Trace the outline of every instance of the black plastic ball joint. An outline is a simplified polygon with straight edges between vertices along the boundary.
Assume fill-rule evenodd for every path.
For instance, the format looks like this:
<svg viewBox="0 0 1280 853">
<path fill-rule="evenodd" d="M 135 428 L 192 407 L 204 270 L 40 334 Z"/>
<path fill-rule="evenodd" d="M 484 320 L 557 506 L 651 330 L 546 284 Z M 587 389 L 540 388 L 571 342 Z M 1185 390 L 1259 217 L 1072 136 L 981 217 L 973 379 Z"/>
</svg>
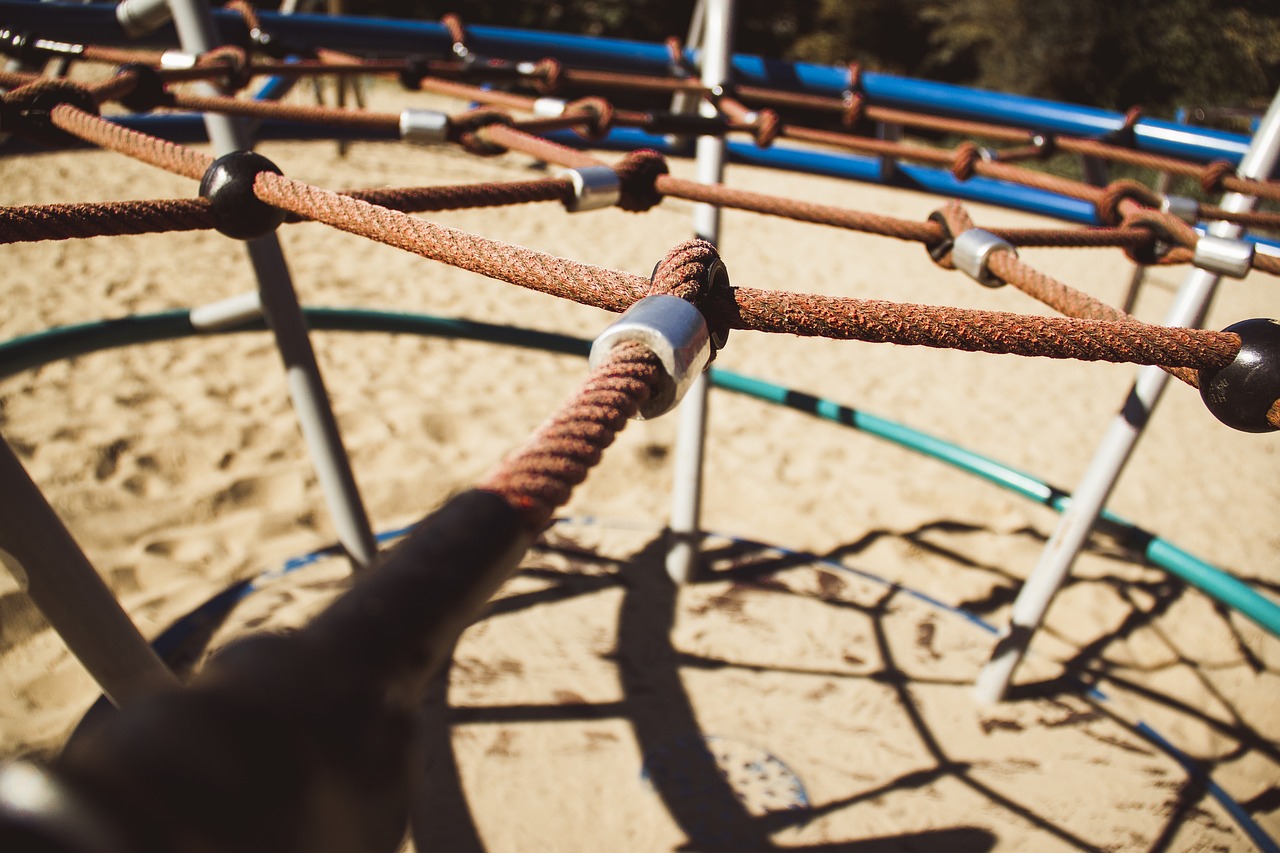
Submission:
<svg viewBox="0 0 1280 853">
<path fill-rule="evenodd" d="M 200 195 L 210 200 L 213 208 L 217 230 L 230 237 L 245 240 L 255 239 L 271 233 L 284 221 L 285 212 L 258 199 L 253 192 L 254 179 L 261 171 L 283 174 L 277 166 L 262 155 L 249 151 L 236 151 L 218 158 L 205 173 L 200 185 Z"/>
<path fill-rule="evenodd" d="M 164 80 L 155 68 L 141 63 L 126 63 L 118 69 L 117 76 L 132 74 L 136 81 L 133 90 L 127 94 L 118 98 L 118 102 L 135 113 L 144 113 L 149 112 L 157 107 L 169 104 L 171 100 L 166 90 Z"/>
<path fill-rule="evenodd" d="M 1280 396 L 1280 323 L 1272 319 L 1250 319 L 1233 324 L 1224 330 L 1239 335 L 1242 341 L 1240 351 L 1232 363 L 1221 368 L 1199 370 L 1200 394 L 1211 413 L 1224 424 L 1240 431 L 1258 433 L 1277 430 L 1267 419 L 1267 413 Z"/>
<path fill-rule="evenodd" d="M 430 74 L 430 59 L 423 55 L 412 55 L 405 58 L 404 65 L 399 74 L 399 81 L 406 90 L 415 91 L 420 89 L 422 79 Z"/>
</svg>

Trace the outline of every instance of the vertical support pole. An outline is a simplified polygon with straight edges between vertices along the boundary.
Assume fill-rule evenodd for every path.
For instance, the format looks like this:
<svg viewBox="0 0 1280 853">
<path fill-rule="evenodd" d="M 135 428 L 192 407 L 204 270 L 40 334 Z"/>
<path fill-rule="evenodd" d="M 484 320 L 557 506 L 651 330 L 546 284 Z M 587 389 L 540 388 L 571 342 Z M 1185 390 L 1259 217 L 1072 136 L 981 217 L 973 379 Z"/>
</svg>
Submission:
<svg viewBox="0 0 1280 853">
<path fill-rule="evenodd" d="M 258 280 L 264 315 L 285 364 L 288 388 L 342 547 L 357 570 L 369 566 L 376 555 L 376 544 L 323 383 L 283 252 L 274 234 L 247 242 L 248 252 Z M 215 47 L 213 19 L 204 0 L 171 0 L 170 5 L 183 50 L 201 54 Z M 210 114 L 204 118 L 213 149 L 219 154 L 252 147 L 242 124 L 230 117 Z"/>
<path fill-rule="evenodd" d="M 700 44 L 703 40 L 706 0 L 697 0 L 691 16 L 690 24 L 685 42 L 685 47 Z M 671 113 L 682 114 L 692 112 L 696 101 L 696 96 L 687 92 L 676 92 L 672 97 L 670 109 Z"/>
<path fill-rule="evenodd" d="M 1122 408 L 1110 426 L 1033 571 L 1014 602 L 1009 626 L 998 640 L 992 657 L 977 677 L 974 693 L 980 702 L 991 703 L 1002 700 L 1015 673 L 1056 592 L 1064 582 L 1166 387 L 1170 375 L 1156 366 L 1142 368 Z M 1280 152 L 1280 91 L 1273 100 L 1237 171 L 1242 178 L 1268 180 L 1274 172 Z M 1187 275 L 1164 321 L 1167 326 L 1200 327 L 1220 279 L 1219 275 L 1193 268 Z M 1250 212 L 1256 207 L 1257 198 L 1228 192 L 1220 205 L 1230 212 Z M 1208 226 L 1210 235 L 1234 239 L 1241 235 L 1243 228 L 1220 220 Z"/>
<path fill-rule="evenodd" d="M 0 438 L 0 488 L 5 498 L 0 501 L 0 560 L 13 576 L 114 705 L 126 704 L 147 693 L 176 686 L 177 681 L 137 629 L 5 441 Z"/>
<path fill-rule="evenodd" d="M 695 570 L 701 539 L 701 499 L 707 413 L 709 398 L 709 380 L 704 372 L 689 390 L 680 408 L 680 419 L 673 468 L 673 491 L 669 547 L 666 557 L 667 573 L 678 583 L 686 582 Z M 701 83 L 709 89 L 728 83 L 731 72 L 731 37 L 733 22 L 733 0 L 705 0 L 701 57 Z M 696 145 L 696 181 L 708 184 L 721 183 L 723 176 L 725 145 L 722 136 L 699 136 Z M 719 242 L 720 209 L 710 204 L 697 204 L 694 209 L 694 235 L 713 243 Z M 699 105 L 700 114 L 712 116 L 717 114 L 716 106 L 704 100 Z"/>
</svg>

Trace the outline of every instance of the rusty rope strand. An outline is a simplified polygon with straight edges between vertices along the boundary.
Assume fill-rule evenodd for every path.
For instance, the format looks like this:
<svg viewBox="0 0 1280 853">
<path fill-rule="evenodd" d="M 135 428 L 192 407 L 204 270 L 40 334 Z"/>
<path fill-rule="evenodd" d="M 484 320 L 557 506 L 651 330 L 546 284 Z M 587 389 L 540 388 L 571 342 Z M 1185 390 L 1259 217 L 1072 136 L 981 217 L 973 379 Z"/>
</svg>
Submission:
<svg viewBox="0 0 1280 853">
<path fill-rule="evenodd" d="M 120 126 L 98 116 L 92 115 L 67 104 L 59 104 L 50 111 L 50 119 L 55 126 L 81 139 L 107 149 L 113 150 L 179 175 L 200 180 L 213 162 L 214 158 L 189 148 L 162 140 Z"/>
<path fill-rule="evenodd" d="M 1082 321 L 866 300 L 774 292 L 738 288 L 735 327 L 763 331 L 1023 355 L 1198 367 L 1219 366 L 1230 361 L 1240 347 L 1239 338 L 1232 334 L 1166 328 L 1133 322 Z M 259 173 L 254 193 L 265 202 L 405 250 L 513 284 L 612 311 L 622 311 L 648 290 L 648 279 L 575 262 L 452 229 L 332 193 L 275 174 Z"/>
<path fill-rule="evenodd" d="M 573 261 L 461 231 L 321 189 L 274 173 L 259 173 L 253 187 L 259 199 L 309 219 L 325 222 L 342 230 L 382 242 L 425 257 L 512 284 L 616 312 L 623 311 L 639 298 L 648 286 L 647 278 Z"/>
<path fill-rule="evenodd" d="M 663 372 L 660 361 L 648 348 L 636 343 L 626 343 L 616 347 L 559 409 L 540 427 L 523 446 L 505 459 L 477 487 L 499 494 L 520 512 L 530 527 L 538 530 L 547 523 L 556 509 L 568 501 L 574 487 L 581 483 L 631 417 L 655 390 Z"/>
<path fill-rule="evenodd" d="M 87 204 L 82 203 L 0 207 L 0 243 L 28 242 L 85 238 L 99 236 L 114 236 L 212 229 L 215 225 L 211 206 L 205 198 L 190 199 L 130 201 Z"/>
</svg>

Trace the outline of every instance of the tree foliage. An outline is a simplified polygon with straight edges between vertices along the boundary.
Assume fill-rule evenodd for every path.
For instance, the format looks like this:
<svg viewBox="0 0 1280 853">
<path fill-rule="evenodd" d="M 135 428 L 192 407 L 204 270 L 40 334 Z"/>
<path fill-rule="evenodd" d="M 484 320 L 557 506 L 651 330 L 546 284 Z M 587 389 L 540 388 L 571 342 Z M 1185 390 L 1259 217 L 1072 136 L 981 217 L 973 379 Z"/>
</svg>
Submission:
<svg viewBox="0 0 1280 853">
<path fill-rule="evenodd" d="M 806 0 L 739 0 L 734 48 L 744 52 L 829 63 L 858 62 L 867 68 L 1122 110 L 1138 104 L 1154 114 L 1168 114 L 1174 107 L 1212 105 L 1261 109 L 1280 85 L 1280 3 L 1275 0 Z M 472 23 L 602 35 L 653 41 L 687 32 L 692 3 L 673 0 L 375 0 L 351 0 L 346 9 L 351 13 L 434 19 L 453 11 Z"/>
</svg>

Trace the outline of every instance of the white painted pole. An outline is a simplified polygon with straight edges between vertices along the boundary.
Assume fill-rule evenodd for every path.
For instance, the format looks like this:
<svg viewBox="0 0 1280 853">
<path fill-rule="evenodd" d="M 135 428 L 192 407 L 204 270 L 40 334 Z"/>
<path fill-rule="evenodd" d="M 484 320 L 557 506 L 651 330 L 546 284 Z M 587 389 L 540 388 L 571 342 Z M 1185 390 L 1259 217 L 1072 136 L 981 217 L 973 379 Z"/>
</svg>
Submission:
<svg viewBox="0 0 1280 853">
<path fill-rule="evenodd" d="M 670 536 L 666 562 L 668 574 L 678 583 L 686 582 L 695 570 L 701 539 L 701 501 L 709 382 L 705 372 L 692 386 L 680 407 L 680 419 L 673 466 L 673 491 Z M 709 89 L 728 83 L 731 72 L 731 37 L 733 22 L 733 0 L 706 0 L 703 15 L 701 60 L 701 83 Z M 701 183 L 714 184 L 722 182 L 725 146 L 723 137 L 706 135 L 698 137 L 696 145 L 696 180 Z M 694 235 L 713 243 L 719 243 L 720 211 L 714 205 L 696 204 L 694 210 Z M 714 117 L 717 113 L 715 106 L 703 100 L 698 107 L 702 115 Z"/>
<path fill-rule="evenodd" d="M 135 626 L 21 464 L 7 442 L 0 440 L 0 560 L 114 705 L 124 705 L 150 692 L 176 686 L 176 679 Z"/>
<path fill-rule="evenodd" d="M 1002 700 L 1022 659 L 1054 596 L 1066 579 L 1157 404 L 1170 376 L 1155 366 L 1142 368 L 1121 410 L 1107 431 L 1058 525 L 1014 603 L 1010 623 L 998 641 L 992 656 L 977 678 L 974 692 L 979 702 L 992 703 Z M 1280 95 L 1278 91 L 1237 170 L 1241 178 L 1268 180 L 1275 170 L 1280 149 Z M 1197 327 L 1202 324 L 1220 277 L 1204 270 L 1192 269 L 1187 275 L 1164 321 L 1166 326 Z M 1228 192 L 1219 205 L 1230 212 L 1250 212 L 1257 206 L 1257 198 Z M 1242 234 L 1240 226 L 1219 220 L 1208 227 L 1209 234 L 1234 240 Z"/>
<path fill-rule="evenodd" d="M 368 567 L 376 556 L 376 542 L 364 508 L 310 342 L 300 306 L 280 244 L 273 234 L 246 243 L 258 281 L 262 310 L 285 365 L 288 389 L 340 542 L 356 569 Z M 213 19 L 204 0 L 170 0 L 170 7 L 183 50 L 197 55 L 216 47 Z M 227 116 L 206 113 L 205 124 L 215 151 L 220 155 L 253 147 L 240 122 Z"/>
</svg>

